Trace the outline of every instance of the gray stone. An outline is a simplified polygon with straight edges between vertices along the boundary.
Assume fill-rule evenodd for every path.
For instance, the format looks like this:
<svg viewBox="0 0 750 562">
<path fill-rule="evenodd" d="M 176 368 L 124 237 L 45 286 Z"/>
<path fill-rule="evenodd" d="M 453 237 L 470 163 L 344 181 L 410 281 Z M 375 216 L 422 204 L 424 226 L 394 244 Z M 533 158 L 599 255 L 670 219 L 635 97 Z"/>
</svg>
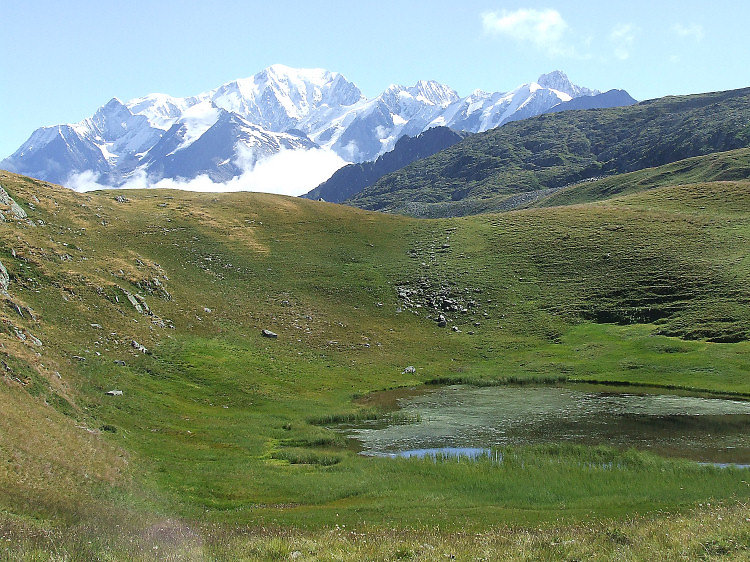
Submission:
<svg viewBox="0 0 750 562">
<path fill-rule="evenodd" d="M 121 396 L 123 395 L 123 391 L 119 390 L 111 390 L 106 392 L 106 394 L 110 396 Z"/>
<path fill-rule="evenodd" d="M 416 368 L 413 366 L 407 366 L 402 372 L 402 374 L 412 374 L 416 373 Z"/>
<path fill-rule="evenodd" d="M 135 308 L 137 312 L 142 314 L 144 312 L 140 302 L 135 298 L 136 297 L 127 291 L 123 290 L 123 292 L 131 304 Z"/>
<path fill-rule="evenodd" d="M 121 366 L 125 366 L 126 364 L 126 362 L 122 360 L 114 360 L 114 364 Z"/>
<path fill-rule="evenodd" d="M 5 190 L 1 185 L 0 187 L 0 205 L 9 207 L 9 212 L 12 217 L 16 219 L 22 220 L 27 218 L 27 214 L 15 201 Z"/>
<path fill-rule="evenodd" d="M 261 333 L 263 337 L 274 339 L 275 339 L 279 336 L 277 334 L 269 330 L 265 329 L 263 329 Z"/>
<path fill-rule="evenodd" d="M 142 353 L 147 354 L 149 353 L 148 349 L 144 346 L 135 340 L 132 340 L 131 344 L 133 348 Z"/>
<path fill-rule="evenodd" d="M 28 340 L 35 346 L 40 347 L 44 346 L 41 340 L 32 334 L 28 333 Z"/>
<path fill-rule="evenodd" d="M 146 302 L 143 296 L 139 294 L 135 294 L 134 296 L 135 298 L 141 306 L 144 313 L 150 315 L 151 311 Z"/>
<path fill-rule="evenodd" d="M 9 287 L 10 279 L 9 275 L 4 265 L 0 261 L 0 292 L 7 293 Z"/>
</svg>

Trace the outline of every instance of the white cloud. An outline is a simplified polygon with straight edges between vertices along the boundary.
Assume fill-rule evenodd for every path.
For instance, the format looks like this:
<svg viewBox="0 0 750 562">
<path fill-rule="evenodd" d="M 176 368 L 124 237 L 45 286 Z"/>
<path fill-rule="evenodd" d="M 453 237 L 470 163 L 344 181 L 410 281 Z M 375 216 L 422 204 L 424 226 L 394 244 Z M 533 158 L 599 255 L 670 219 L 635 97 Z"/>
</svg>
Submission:
<svg viewBox="0 0 750 562">
<path fill-rule="evenodd" d="M 634 46 L 637 30 L 633 25 L 621 23 L 615 26 L 608 37 L 614 46 L 614 53 L 615 57 L 621 60 L 625 60 L 629 58 L 633 47 Z"/>
<path fill-rule="evenodd" d="M 252 154 L 242 152 L 237 155 L 236 163 L 244 170 L 242 174 L 224 182 L 215 182 L 205 174 L 189 180 L 168 178 L 156 180 L 150 178 L 142 171 L 138 171 L 120 187 L 126 189 L 141 189 L 162 188 L 209 192 L 251 191 L 273 193 L 295 196 L 301 195 L 323 182 L 347 162 L 331 150 L 323 149 L 285 150 L 256 162 Z M 108 185 L 99 183 L 99 175 L 91 171 L 71 175 L 65 185 L 77 191 L 87 191 L 113 188 Z"/>
<path fill-rule="evenodd" d="M 701 41 L 705 36 L 704 28 L 699 24 L 684 25 L 680 23 L 676 23 L 671 26 L 671 31 L 678 36 L 684 38 L 690 38 L 696 41 Z"/>
<path fill-rule="evenodd" d="M 489 12 L 482 14 L 482 22 L 485 32 L 509 37 L 521 43 L 528 43 L 551 56 L 574 54 L 573 49 L 563 43 L 563 38 L 569 27 L 559 12 L 553 9 L 536 10 L 532 9 L 520 9 L 515 11 Z"/>
</svg>

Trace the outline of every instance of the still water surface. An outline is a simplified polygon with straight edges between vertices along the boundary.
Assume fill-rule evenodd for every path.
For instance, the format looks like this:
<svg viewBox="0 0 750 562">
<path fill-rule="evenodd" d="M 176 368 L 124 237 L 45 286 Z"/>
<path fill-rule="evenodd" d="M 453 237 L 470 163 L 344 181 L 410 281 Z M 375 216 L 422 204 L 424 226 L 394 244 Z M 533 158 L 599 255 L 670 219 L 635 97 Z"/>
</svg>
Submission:
<svg viewBox="0 0 750 562">
<path fill-rule="evenodd" d="M 347 429 L 347 433 L 361 442 L 364 454 L 384 456 L 421 456 L 438 454 L 475 456 L 501 446 L 563 442 L 594 445 L 600 444 L 622 448 L 633 447 L 666 456 L 681 457 L 709 463 L 750 464 L 750 402 L 744 401 L 671 394 L 657 394 L 647 390 L 623 392 L 595 387 L 487 387 L 449 386 L 398 400 L 398 405 L 404 413 L 414 416 L 419 422 L 385 426 L 376 422 L 358 424 Z"/>
</svg>

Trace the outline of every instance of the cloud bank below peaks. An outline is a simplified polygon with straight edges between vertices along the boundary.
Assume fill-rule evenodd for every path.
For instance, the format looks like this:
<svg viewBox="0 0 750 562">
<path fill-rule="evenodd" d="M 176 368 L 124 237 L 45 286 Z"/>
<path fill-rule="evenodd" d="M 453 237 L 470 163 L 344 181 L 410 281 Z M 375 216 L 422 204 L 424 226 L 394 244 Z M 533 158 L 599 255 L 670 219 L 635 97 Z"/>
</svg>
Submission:
<svg viewBox="0 0 750 562">
<path fill-rule="evenodd" d="M 200 175 L 192 179 L 151 178 L 144 171 L 138 170 L 121 185 L 117 189 L 176 189 L 203 192 L 229 192 L 244 191 L 261 192 L 295 196 L 304 194 L 326 180 L 337 170 L 348 163 L 333 151 L 321 148 L 305 150 L 283 150 L 273 155 L 256 161 L 256 157 L 252 150 L 240 146 L 235 163 L 243 172 L 225 182 L 215 182 L 207 175 Z M 113 189 L 113 186 L 101 183 L 99 174 L 92 171 L 72 174 L 64 184 L 68 188 L 81 192 L 106 189 Z"/>
</svg>

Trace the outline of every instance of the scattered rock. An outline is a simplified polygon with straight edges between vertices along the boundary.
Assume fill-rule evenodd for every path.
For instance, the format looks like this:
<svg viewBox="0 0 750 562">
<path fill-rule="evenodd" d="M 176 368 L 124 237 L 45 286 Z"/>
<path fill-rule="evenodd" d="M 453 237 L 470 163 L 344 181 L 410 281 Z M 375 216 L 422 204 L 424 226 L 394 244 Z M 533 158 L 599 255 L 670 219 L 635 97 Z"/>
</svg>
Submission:
<svg viewBox="0 0 750 562">
<path fill-rule="evenodd" d="M 117 195 L 113 198 L 116 202 L 120 203 L 124 203 L 129 202 L 129 199 L 121 195 Z"/>
<path fill-rule="evenodd" d="M 452 326 L 452 331 L 457 333 L 461 333 L 461 330 L 456 326 Z"/>
<path fill-rule="evenodd" d="M 207 307 L 204 307 L 203 310 L 204 312 L 209 314 L 212 313 L 212 309 Z"/>
<path fill-rule="evenodd" d="M 119 390 L 111 390 L 106 392 L 106 394 L 110 396 L 121 396 L 123 395 L 123 391 Z"/>
<path fill-rule="evenodd" d="M 130 293 L 127 291 L 123 290 L 124 293 L 128 300 L 138 313 L 144 313 L 143 308 L 140 303 L 135 297 L 135 296 Z"/>
<path fill-rule="evenodd" d="M 131 344 L 133 348 L 142 353 L 147 354 L 149 353 L 148 349 L 144 346 L 136 341 L 137 340 L 132 340 Z"/>
<path fill-rule="evenodd" d="M 100 324 L 96 323 L 92 323 L 91 322 L 90 327 L 96 329 L 100 329 L 103 327 Z"/>
<path fill-rule="evenodd" d="M 143 296 L 139 294 L 135 294 L 134 297 L 141 306 L 142 309 L 145 314 L 151 315 L 151 311 L 145 300 Z"/>
<path fill-rule="evenodd" d="M 149 279 L 142 279 L 135 284 L 142 290 L 152 295 L 157 296 L 166 300 L 171 300 L 172 298 L 171 294 L 166 289 L 158 277 L 153 277 Z M 140 295 L 136 295 L 137 298 Z"/>
<path fill-rule="evenodd" d="M 86 360 L 86 358 L 81 356 L 75 355 L 72 356 L 72 358 L 82 362 Z"/>
<path fill-rule="evenodd" d="M 441 314 L 440 316 L 439 314 L 437 321 L 438 327 L 446 327 L 447 325 L 447 321 L 445 316 Z"/>
<path fill-rule="evenodd" d="M 269 330 L 265 329 L 263 329 L 261 333 L 263 337 L 274 339 L 275 339 L 279 336 L 277 334 Z"/>
<path fill-rule="evenodd" d="M 24 316 L 23 310 L 19 304 L 9 299 L 10 304 L 19 315 L 23 318 Z"/>
<path fill-rule="evenodd" d="M 123 360 L 114 360 L 114 364 L 121 366 L 125 366 L 126 364 L 127 363 Z"/>
<path fill-rule="evenodd" d="M 41 340 L 33 335 L 33 334 L 28 333 L 27 335 L 29 340 L 34 346 L 38 347 L 42 347 L 43 344 Z"/>
<path fill-rule="evenodd" d="M 402 374 L 412 374 L 416 373 L 416 368 L 413 366 L 407 366 L 402 372 Z"/>
</svg>

